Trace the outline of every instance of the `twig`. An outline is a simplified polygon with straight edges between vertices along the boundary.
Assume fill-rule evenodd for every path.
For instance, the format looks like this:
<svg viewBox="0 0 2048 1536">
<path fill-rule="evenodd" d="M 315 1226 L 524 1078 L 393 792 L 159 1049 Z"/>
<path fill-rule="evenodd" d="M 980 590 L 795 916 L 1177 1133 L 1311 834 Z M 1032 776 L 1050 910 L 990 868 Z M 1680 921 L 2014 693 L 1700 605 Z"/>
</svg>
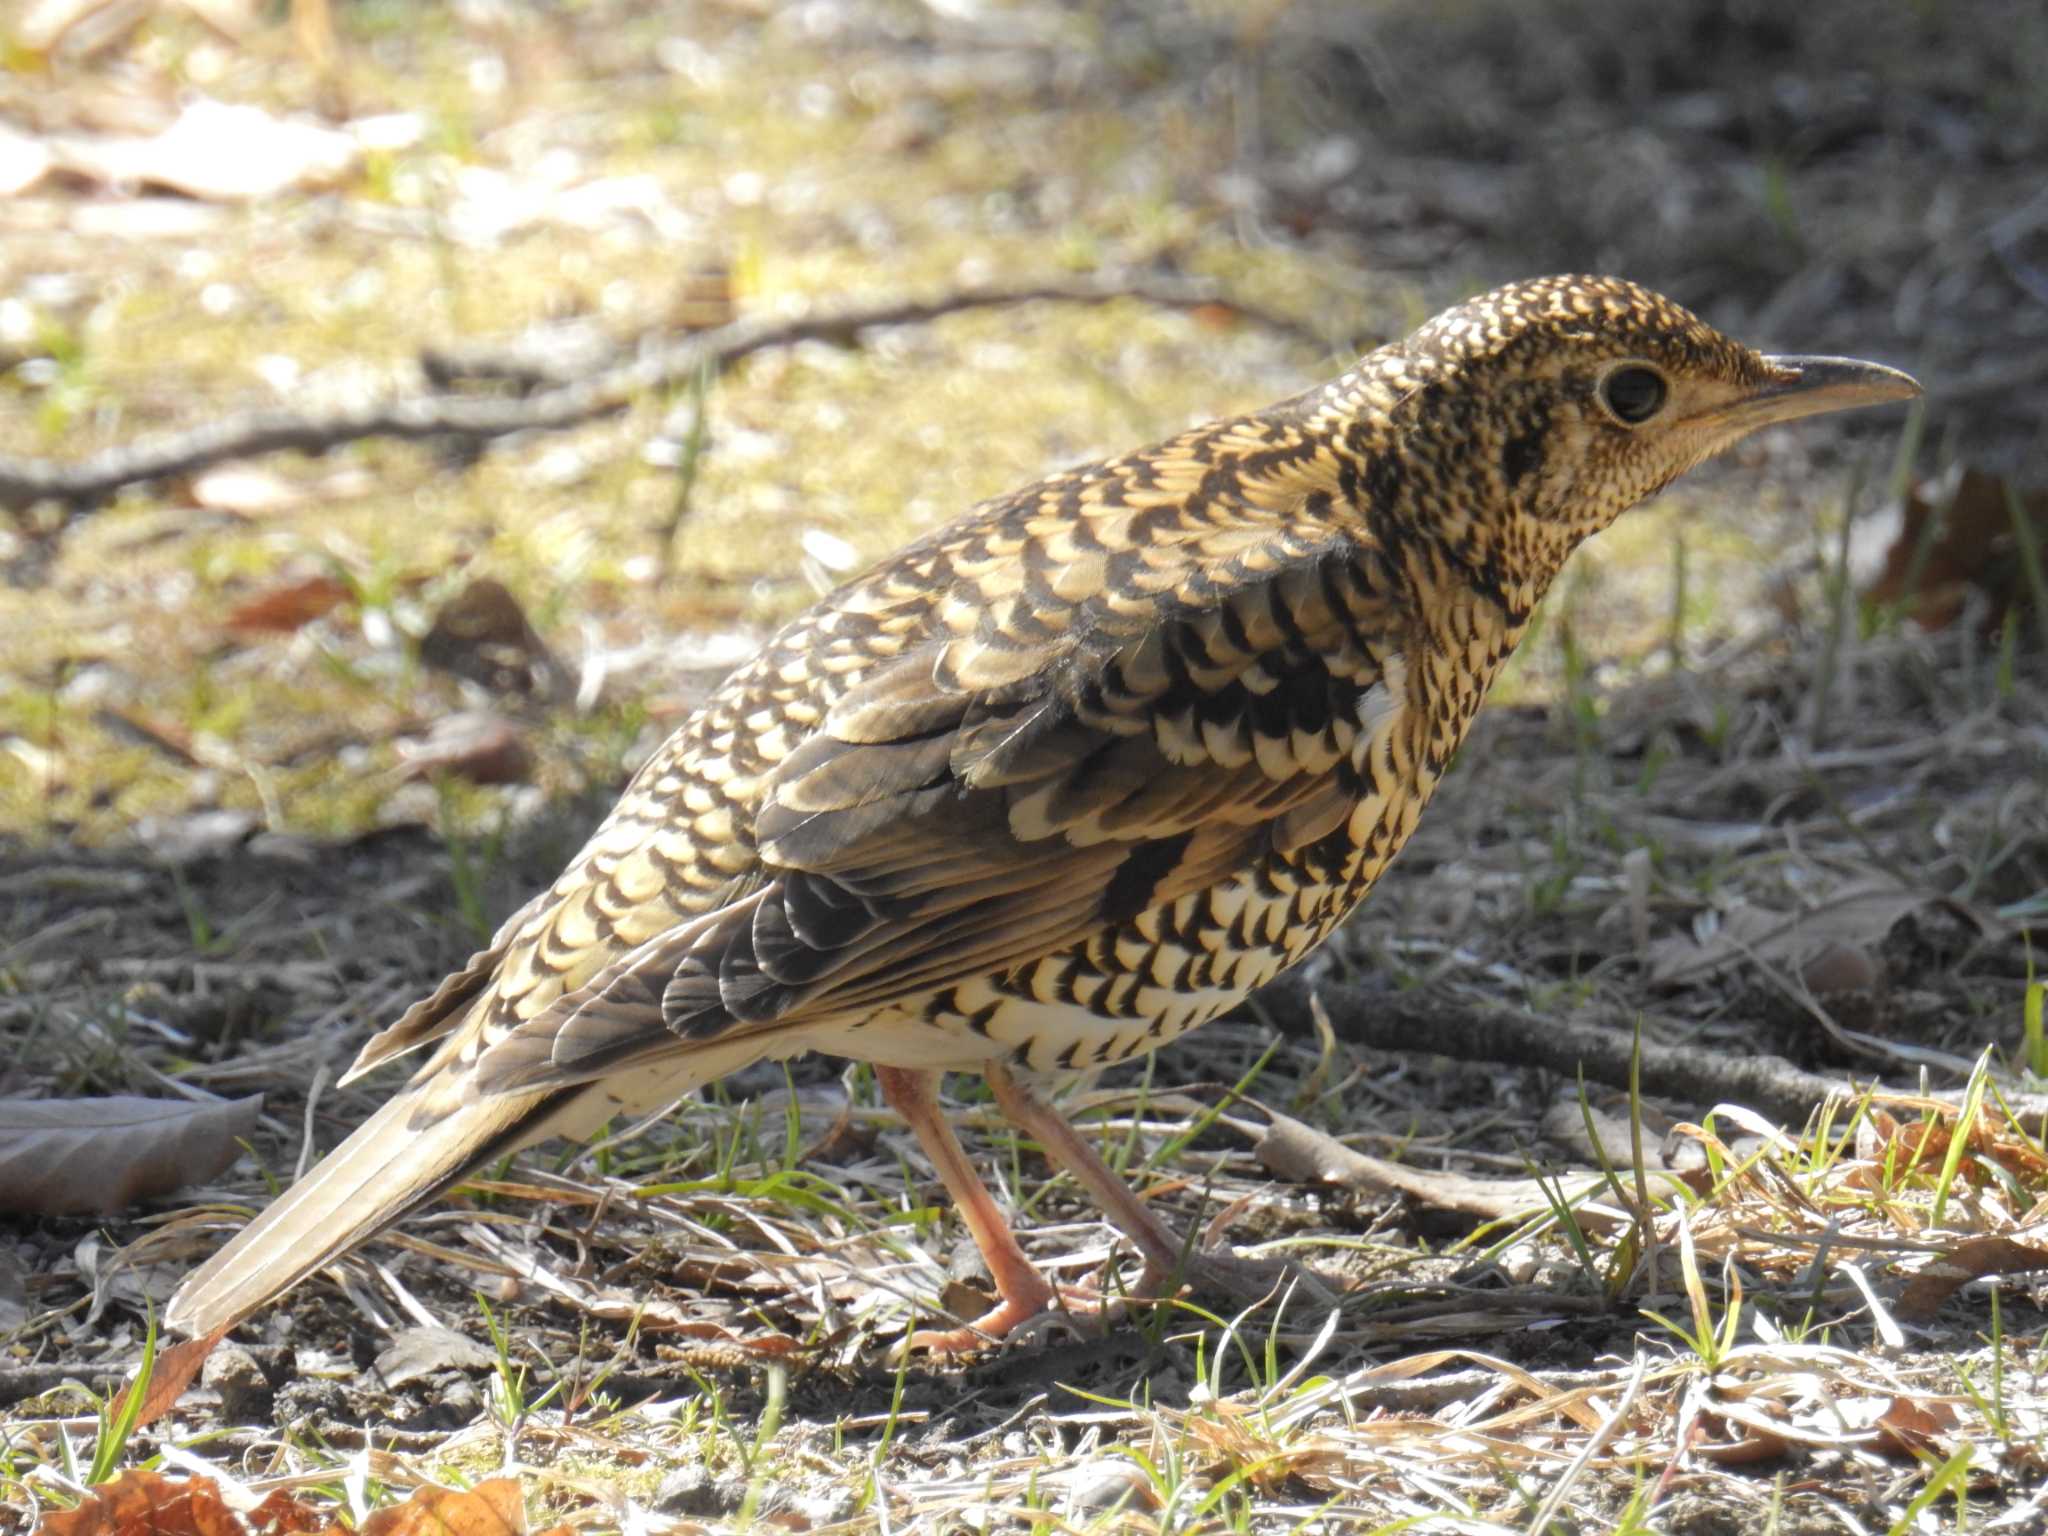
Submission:
<svg viewBox="0 0 2048 1536">
<path fill-rule="evenodd" d="M 43 501 L 57 502 L 71 518 L 91 511 L 124 488 L 238 459 L 287 450 L 318 454 L 367 438 L 487 440 L 521 431 L 563 429 L 621 409 L 640 395 L 685 382 L 702 371 L 718 374 L 754 352 L 818 339 L 852 345 L 866 328 L 925 323 L 952 313 L 1033 302 L 1100 304 L 1127 299 L 1179 310 L 1218 306 L 1264 328 L 1323 347 L 1327 340 L 1304 323 L 1220 296 L 1201 284 L 1149 280 L 967 289 L 928 300 L 903 300 L 788 318 L 749 318 L 665 344 L 580 380 L 519 398 L 472 398 L 424 393 L 326 413 L 268 410 L 232 414 L 191 429 L 113 447 L 74 462 L 0 457 L 0 507 L 19 512 Z"/>
<path fill-rule="evenodd" d="M 1258 1012 L 1289 1033 L 1312 1033 L 1311 992 L 1320 994 L 1337 1037 L 1348 1042 L 1382 1050 L 1427 1052 L 1457 1059 L 1539 1067 L 1570 1078 L 1582 1070 L 1588 1079 L 1621 1089 L 1629 1083 L 1631 1037 L 1625 1032 L 1585 1026 L 1460 997 L 1440 988 L 1397 991 L 1289 976 L 1279 979 L 1256 995 Z M 1692 1104 L 1741 1103 L 1789 1123 L 1799 1123 L 1831 1095 L 1854 1097 L 1862 1090 L 1851 1081 L 1805 1071 L 1778 1057 L 1759 1054 L 1732 1056 L 1703 1048 L 1643 1042 L 1640 1080 L 1643 1092 Z M 2020 1094 L 2006 1100 L 2015 1115 L 2032 1118 L 2048 1115 L 2048 1098 Z"/>
</svg>

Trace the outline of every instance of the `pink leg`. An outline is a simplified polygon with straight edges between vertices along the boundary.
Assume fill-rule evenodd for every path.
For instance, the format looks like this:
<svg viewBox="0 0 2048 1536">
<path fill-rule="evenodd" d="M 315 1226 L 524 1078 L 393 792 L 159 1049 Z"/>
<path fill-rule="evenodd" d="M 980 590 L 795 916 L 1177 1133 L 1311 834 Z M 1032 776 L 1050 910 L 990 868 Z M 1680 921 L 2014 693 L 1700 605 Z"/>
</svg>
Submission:
<svg viewBox="0 0 2048 1536">
<path fill-rule="evenodd" d="M 874 1068 L 885 1099 L 911 1127 L 957 1207 L 989 1269 L 1000 1297 L 997 1306 L 965 1327 L 949 1330 L 922 1330 L 912 1336 L 910 1346 L 947 1354 L 973 1350 L 1008 1334 L 1020 1324 L 1050 1309 L 1057 1293 L 1022 1252 L 1008 1222 L 969 1161 L 936 1101 L 937 1072 L 878 1066 Z"/>
<path fill-rule="evenodd" d="M 1196 1251 L 1143 1204 L 1121 1177 L 1111 1170 L 1062 1116 L 1017 1079 L 1007 1066 L 993 1062 L 983 1069 L 1002 1112 L 1076 1178 L 1112 1223 L 1136 1245 L 1146 1264 L 1139 1293 L 1156 1296 L 1184 1281 L 1251 1301 L 1269 1295 L 1299 1270 L 1287 1264 Z"/>
</svg>

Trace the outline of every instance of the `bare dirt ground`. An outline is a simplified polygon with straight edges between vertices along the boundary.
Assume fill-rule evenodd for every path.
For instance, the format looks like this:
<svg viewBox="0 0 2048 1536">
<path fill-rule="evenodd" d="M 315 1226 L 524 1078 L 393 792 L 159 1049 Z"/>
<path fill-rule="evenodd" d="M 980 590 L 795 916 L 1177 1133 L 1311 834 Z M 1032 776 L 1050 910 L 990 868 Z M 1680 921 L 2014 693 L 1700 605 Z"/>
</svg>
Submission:
<svg viewBox="0 0 2048 1536">
<path fill-rule="evenodd" d="M 419 8 L 385 0 L 274 18 L 235 6 L 115 5 L 56 39 L 0 18 L 0 187 L 40 148 L 55 160 L 0 206 L 0 1098 L 63 1103 L 125 1093 L 196 1106 L 262 1094 L 189 1187 L 95 1215 L 0 1215 L 0 1530 L 80 1505 L 97 1475 L 145 1468 L 360 1521 L 423 1486 L 516 1475 L 536 1523 L 633 1530 L 2030 1531 L 2044 1520 L 2048 1167 L 2032 927 L 2048 913 L 2048 631 L 2024 488 L 2041 484 L 2048 325 L 2048 18 L 2031 4 L 1596 7 L 1591 4 L 696 3 Z M 1759 345 L 1879 357 L 1923 378 L 1925 413 L 1774 432 L 1632 515 L 1576 560 L 1403 861 L 1305 977 L 1148 1063 L 1077 1086 L 1067 1105 L 1164 1212 L 1213 1239 L 1302 1258 L 1341 1304 L 1301 1289 L 1240 1314 L 1141 1304 L 1106 1338 L 1048 1334 L 965 1364 L 891 1354 L 919 1317 L 977 1306 L 972 1252 L 866 1072 L 819 1060 L 734 1080 L 641 1136 L 529 1154 L 417 1217 L 242 1328 L 172 1409 L 123 1439 L 101 1411 L 178 1277 L 389 1086 L 330 1086 L 357 1048 L 557 869 L 633 765 L 764 628 L 902 539 L 1032 476 L 1296 391 L 1464 293 L 1558 268 L 1624 272 Z M 1075 1279 L 1135 1273 L 1091 1208 L 960 1083 L 959 1113 L 1040 1260 Z M 108 140 L 157 134 L 201 96 L 347 132 L 338 162 L 259 193 L 220 185 L 242 128 L 109 169 Z M 100 452 L 280 410 L 331 451 L 240 456 L 129 482 L 79 469 Z M 190 1157 L 79 1123 L 80 1179 Z M 0 1118 L 6 1185 L 63 1185 L 54 1147 Z M 733 319 L 792 333 L 708 369 L 688 338 Z M 910 300 L 946 313 L 854 328 L 810 321 Z M 609 380 L 574 421 L 551 388 Z M 1920 481 L 1936 520 L 1923 540 L 1903 494 Z"/>
</svg>

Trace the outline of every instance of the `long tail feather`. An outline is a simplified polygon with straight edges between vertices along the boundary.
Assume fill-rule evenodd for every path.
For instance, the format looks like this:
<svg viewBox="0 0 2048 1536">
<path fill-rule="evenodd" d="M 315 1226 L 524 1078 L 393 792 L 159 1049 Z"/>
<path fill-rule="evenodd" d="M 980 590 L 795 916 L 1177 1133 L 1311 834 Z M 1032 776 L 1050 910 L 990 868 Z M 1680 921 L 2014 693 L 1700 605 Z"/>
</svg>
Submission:
<svg viewBox="0 0 2048 1536">
<path fill-rule="evenodd" d="M 166 1308 L 165 1324 L 195 1338 L 235 1323 L 484 1162 L 566 1127 L 564 1112 L 588 1091 L 582 1086 L 479 1100 L 418 1129 L 408 1124 L 421 1096 L 415 1089 L 399 1093 L 185 1281 Z"/>
</svg>

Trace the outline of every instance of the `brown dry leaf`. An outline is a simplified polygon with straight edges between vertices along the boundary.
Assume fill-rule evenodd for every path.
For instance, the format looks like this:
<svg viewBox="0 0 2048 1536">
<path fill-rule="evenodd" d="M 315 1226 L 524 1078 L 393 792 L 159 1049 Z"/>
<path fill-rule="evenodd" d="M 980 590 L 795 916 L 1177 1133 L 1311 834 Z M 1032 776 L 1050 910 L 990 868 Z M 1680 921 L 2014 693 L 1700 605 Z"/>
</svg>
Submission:
<svg viewBox="0 0 2048 1536">
<path fill-rule="evenodd" d="M 1957 1124 L 1954 1112 L 1936 1109 L 1917 1121 L 1903 1122 L 1888 1114 L 1869 1115 L 1857 1129 L 1858 1158 L 1875 1163 L 1888 1162 L 1893 1168 L 1939 1168 L 1949 1154 Z M 1966 1132 L 1964 1150 L 1976 1159 L 1996 1163 L 2021 1184 L 2038 1187 L 2048 1175 L 2048 1158 L 1997 1113 L 1981 1109 Z M 1961 1171 L 1971 1183 L 1984 1183 L 1985 1171 L 1966 1163 Z"/>
<path fill-rule="evenodd" d="M 2014 522 L 2013 494 L 2004 478 L 1967 468 L 1950 497 L 1923 487 L 1908 496 L 1901 525 L 1880 572 L 1862 591 L 1865 602 L 1876 605 L 1900 605 L 1924 629 L 1948 627 L 1961 614 L 1972 588 L 1988 599 L 1984 630 L 1995 635 L 2013 608 L 2026 609 L 2033 600 Z M 2048 489 L 2018 492 L 2019 512 L 2033 528 L 2036 547 L 2048 542 Z"/>
<path fill-rule="evenodd" d="M 517 1478 L 490 1478 L 465 1491 L 424 1485 L 402 1504 L 373 1514 L 361 1525 L 359 1536 L 526 1536 L 527 1529 L 522 1491 Z"/>
<path fill-rule="evenodd" d="M 505 784 L 525 782 L 534 764 L 522 730 L 514 722 L 488 711 L 466 711 L 434 721 L 423 739 L 399 742 L 398 749 L 404 762 L 399 772 L 404 779 L 420 779 L 445 774 L 479 784 Z"/>
<path fill-rule="evenodd" d="M 1891 886 L 1848 891 L 1807 911 L 1789 914 L 1741 902 L 1720 915 L 1719 924 L 1703 934 L 1667 937 L 1649 945 L 1646 979 L 1654 986 L 1669 987 L 1750 957 L 1803 973 L 1811 961 L 1830 956 L 1839 968 L 1839 950 L 1867 956 L 1902 919 L 1939 898 Z M 1869 963 L 1870 974 L 1880 974 L 1873 961 Z"/>
<path fill-rule="evenodd" d="M 1874 1425 L 1878 1448 L 1893 1454 L 1912 1457 L 1930 1453 L 1945 1458 L 1957 1449 L 1954 1433 L 1960 1423 L 1954 1405 L 1940 1399 L 1920 1399 L 1901 1395 L 1893 1397 Z"/>
<path fill-rule="evenodd" d="M 494 693 L 547 697 L 557 691 L 565 675 L 513 595 L 500 581 L 479 577 L 443 606 L 419 646 L 419 658 L 424 664 L 477 683 Z"/>
<path fill-rule="evenodd" d="M 1951 1294 L 1969 1281 L 1989 1276 L 2048 1270 L 2048 1244 L 2003 1236 L 1974 1236 L 1961 1241 L 1917 1272 L 1903 1289 L 1894 1309 L 1899 1318 L 1914 1321 L 1930 1318 Z"/>
<path fill-rule="evenodd" d="M 0 1099 L 0 1211 L 30 1216 L 117 1212 L 142 1199 L 208 1180 L 226 1169 L 240 1153 L 240 1140 L 252 1134 L 263 1101 L 260 1095 L 234 1101 L 201 1103 L 120 1096 L 64 1100 Z"/>
<path fill-rule="evenodd" d="M 338 1523 L 320 1511 L 293 1499 L 284 1489 L 275 1489 L 252 1509 L 244 1513 L 243 1519 L 253 1536 L 299 1536 L 303 1533 L 318 1533 L 334 1529 Z"/>
<path fill-rule="evenodd" d="M 130 1468 L 108 1483 L 96 1486 L 76 1509 L 46 1515 L 39 1529 L 47 1536 L 246 1536 L 247 1529 L 224 1504 L 217 1483 L 206 1477 L 172 1479 L 153 1471 Z"/>
<path fill-rule="evenodd" d="M 149 1425 L 169 1411 L 199 1373 L 211 1352 L 232 1325 L 226 1325 L 207 1336 L 183 1341 L 160 1352 L 153 1365 L 144 1397 L 135 1422 L 137 1426 Z M 110 1419 L 117 1420 L 122 1416 L 128 1396 L 135 1389 L 132 1380 L 120 1393 L 109 1410 Z"/>
<path fill-rule="evenodd" d="M 94 722 L 116 738 L 156 750 L 182 766 L 195 768 L 204 766 L 194 752 L 191 734 L 173 722 L 151 720 L 138 711 L 104 705 L 94 712 Z"/>
<path fill-rule="evenodd" d="M 233 608 L 222 623 L 228 631 L 239 634 L 292 633 L 353 598 L 353 592 L 346 582 L 326 575 L 301 579 L 271 589 Z"/>
</svg>

